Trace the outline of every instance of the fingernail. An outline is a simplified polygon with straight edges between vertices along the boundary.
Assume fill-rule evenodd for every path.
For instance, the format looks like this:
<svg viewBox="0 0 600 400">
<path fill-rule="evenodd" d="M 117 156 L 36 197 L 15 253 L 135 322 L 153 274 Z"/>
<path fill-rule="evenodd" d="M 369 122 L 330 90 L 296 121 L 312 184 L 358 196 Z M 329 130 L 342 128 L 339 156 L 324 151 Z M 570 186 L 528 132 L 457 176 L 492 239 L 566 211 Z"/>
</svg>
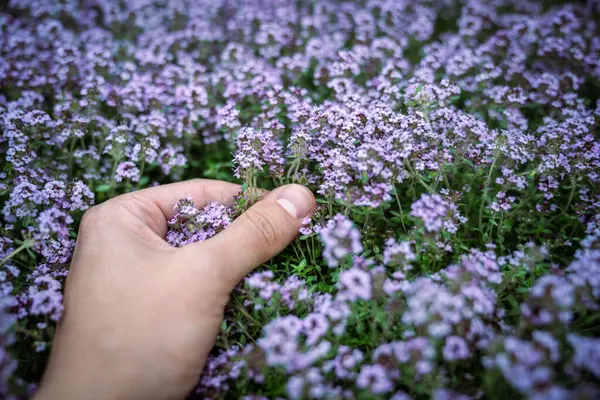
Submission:
<svg viewBox="0 0 600 400">
<path fill-rule="evenodd" d="M 313 195 L 308 189 L 303 186 L 294 184 L 294 185 L 285 186 L 280 189 L 277 194 L 277 201 L 292 217 L 300 219 L 305 218 L 312 211 L 313 205 Z"/>
</svg>

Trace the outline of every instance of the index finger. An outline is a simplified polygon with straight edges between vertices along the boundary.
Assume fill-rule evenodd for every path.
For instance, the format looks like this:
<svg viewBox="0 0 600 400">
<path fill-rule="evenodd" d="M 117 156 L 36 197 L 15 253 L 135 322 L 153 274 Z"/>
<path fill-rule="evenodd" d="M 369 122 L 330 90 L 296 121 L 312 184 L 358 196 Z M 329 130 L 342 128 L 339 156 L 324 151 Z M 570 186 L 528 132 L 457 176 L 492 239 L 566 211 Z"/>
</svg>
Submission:
<svg viewBox="0 0 600 400">
<path fill-rule="evenodd" d="M 195 206 L 201 208 L 212 202 L 217 202 L 221 204 L 231 204 L 234 196 L 241 191 L 241 185 L 223 181 L 204 179 L 193 179 L 193 180 L 163 185 L 128 193 L 109 200 L 105 203 L 108 207 L 112 204 L 121 204 L 147 227 L 160 237 L 164 237 L 167 232 L 167 222 L 175 213 L 175 205 L 184 197 L 192 198 Z"/>
<path fill-rule="evenodd" d="M 186 181 L 153 187 L 134 193 L 141 195 L 148 196 L 161 210 L 166 220 L 170 219 L 175 213 L 174 209 L 179 200 L 185 197 L 192 198 L 196 207 L 201 208 L 212 202 L 216 202 L 220 204 L 231 204 L 235 195 L 241 192 L 241 185 L 219 180 L 201 179 L 194 179 Z"/>
</svg>

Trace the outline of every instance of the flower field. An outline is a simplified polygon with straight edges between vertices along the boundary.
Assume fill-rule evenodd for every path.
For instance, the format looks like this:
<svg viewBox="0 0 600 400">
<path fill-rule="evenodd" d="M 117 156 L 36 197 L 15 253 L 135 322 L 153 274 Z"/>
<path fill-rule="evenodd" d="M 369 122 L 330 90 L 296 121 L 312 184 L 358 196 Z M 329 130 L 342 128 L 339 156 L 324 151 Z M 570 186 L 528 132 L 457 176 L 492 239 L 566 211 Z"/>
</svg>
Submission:
<svg viewBox="0 0 600 400">
<path fill-rule="evenodd" d="M 317 209 L 285 251 L 247 277 L 233 293 L 215 347 L 190 398 L 301 399 L 598 399 L 600 390 L 600 0 L 571 2 L 519 0 L 9 0 L 0 13 L 0 398 L 23 398 L 35 392 L 51 347 L 55 325 L 62 313 L 62 292 L 82 215 L 87 209 L 117 195 L 161 184 L 200 177 L 239 182 L 243 191 L 228 204 L 213 203 L 198 209 L 188 197 L 178 203 L 165 240 L 175 247 L 212 238 L 258 199 L 258 191 L 294 182 L 308 186 L 317 198 Z"/>
</svg>

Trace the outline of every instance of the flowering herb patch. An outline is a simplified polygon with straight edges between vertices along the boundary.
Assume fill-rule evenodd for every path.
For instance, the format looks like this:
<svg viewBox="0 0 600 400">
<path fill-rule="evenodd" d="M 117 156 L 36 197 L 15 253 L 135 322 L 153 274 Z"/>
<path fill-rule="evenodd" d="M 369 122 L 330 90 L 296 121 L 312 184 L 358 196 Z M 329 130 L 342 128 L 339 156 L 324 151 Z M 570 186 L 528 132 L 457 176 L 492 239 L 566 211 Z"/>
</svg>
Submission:
<svg viewBox="0 0 600 400">
<path fill-rule="evenodd" d="M 217 344 L 192 397 L 205 398 L 434 399 L 507 398 L 591 399 L 600 397 L 600 33 L 600 3 L 596 0 L 569 3 L 526 0 L 308 0 L 80 1 L 10 0 L 0 13 L 0 205 L 0 398 L 31 394 L 40 377 L 62 309 L 62 291 L 82 214 L 90 207 L 119 194 L 163 183 L 199 177 L 239 181 L 244 191 L 228 205 L 212 203 L 200 210 L 188 199 L 180 200 L 166 239 L 173 247 L 208 239 L 224 229 L 259 196 L 258 188 L 271 189 L 285 183 L 303 183 L 317 195 L 318 207 L 292 246 L 246 279 L 233 294 Z"/>
</svg>

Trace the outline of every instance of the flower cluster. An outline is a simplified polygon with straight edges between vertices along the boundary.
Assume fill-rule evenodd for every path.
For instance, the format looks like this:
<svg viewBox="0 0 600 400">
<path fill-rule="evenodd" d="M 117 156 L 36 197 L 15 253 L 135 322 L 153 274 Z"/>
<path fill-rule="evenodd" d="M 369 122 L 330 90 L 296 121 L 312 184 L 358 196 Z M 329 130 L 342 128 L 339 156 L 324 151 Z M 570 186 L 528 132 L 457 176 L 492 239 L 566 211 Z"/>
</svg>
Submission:
<svg viewBox="0 0 600 400">
<path fill-rule="evenodd" d="M 309 297 L 309 293 L 307 288 L 305 282 L 294 275 L 289 277 L 282 285 L 273 280 L 275 274 L 271 271 L 267 271 L 256 273 L 246 278 L 245 285 L 249 289 L 248 297 L 244 302 L 244 306 L 251 307 L 256 311 L 263 309 L 267 305 L 272 302 L 271 306 L 284 307 L 292 311 L 296 304 L 305 302 Z"/>
<path fill-rule="evenodd" d="M 350 220 L 342 215 L 338 214 L 329 220 L 326 225 L 319 231 L 324 245 L 323 256 L 331 268 L 337 267 L 342 259 L 349 255 L 357 255 L 361 253 L 363 249 L 360 239 L 361 235 Z"/>
<path fill-rule="evenodd" d="M 277 140 L 277 136 L 270 130 L 260 130 L 249 127 L 244 127 L 237 132 L 237 151 L 233 161 L 236 166 L 235 175 L 239 178 L 244 178 L 248 179 L 253 176 L 258 172 L 262 172 L 267 167 L 272 176 L 279 176 L 282 172 L 284 161 L 282 154 L 282 146 Z M 278 123 L 276 131 L 283 128 L 282 124 Z"/>
<path fill-rule="evenodd" d="M 435 194 L 433 195 L 423 194 L 420 199 L 411 205 L 411 216 L 419 219 L 422 221 L 427 232 L 438 232 L 442 229 L 452 234 L 456 233 L 458 226 L 452 219 L 452 218 L 455 213 L 456 207 L 446 201 L 439 195 Z"/>
<path fill-rule="evenodd" d="M 184 198 L 177 203 L 175 207 L 176 213 L 169 219 L 168 224 L 169 229 L 166 236 L 167 242 L 173 246 L 180 247 L 188 244 L 206 240 L 214 236 L 219 232 L 226 228 L 232 221 L 234 212 L 232 208 L 214 202 L 210 203 L 201 209 L 195 208 L 192 198 Z"/>
</svg>

